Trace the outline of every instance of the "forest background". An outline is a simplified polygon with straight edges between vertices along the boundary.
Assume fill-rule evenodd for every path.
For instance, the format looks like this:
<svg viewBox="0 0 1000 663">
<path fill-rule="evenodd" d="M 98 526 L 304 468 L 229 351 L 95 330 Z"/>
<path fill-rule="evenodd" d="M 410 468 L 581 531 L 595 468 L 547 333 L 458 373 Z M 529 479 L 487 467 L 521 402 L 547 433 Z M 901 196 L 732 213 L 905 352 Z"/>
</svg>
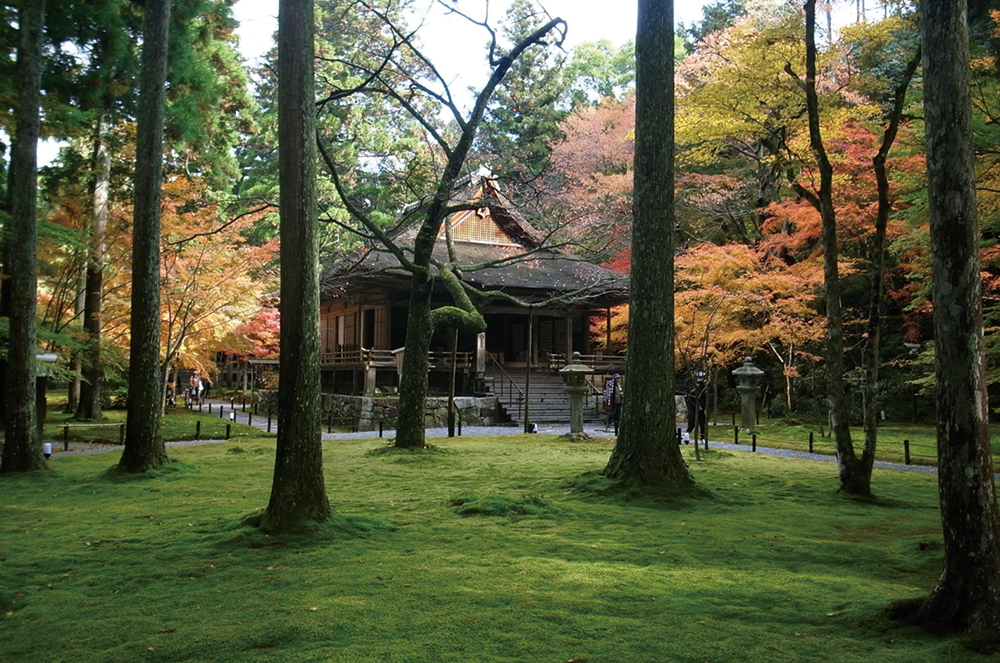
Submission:
<svg viewBox="0 0 1000 663">
<path fill-rule="evenodd" d="M 676 357 L 683 372 L 707 370 L 723 388 L 730 370 L 749 355 L 767 372 L 764 396 L 772 414 L 824 414 L 822 255 L 819 216 L 801 193 L 815 177 L 809 153 L 803 94 L 794 77 L 804 60 L 801 8 L 784 2 L 720 2 L 701 7 L 701 16 L 677 27 L 678 224 Z M 198 368 L 210 373 L 219 352 L 262 357 L 277 353 L 277 314 L 263 296 L 276 290 L 277 186 L 273 50 L 257 65 L 242 62 L 231 4 L 202 0 L 175 3 L 175 49 L 170 72 L 162 242 L 163 369 Z M 58 353 L 72 373 L 83 375 L 73 405 L 89 416 L 125 400 L 128 337 L 131 179 L 138 24 L 132 3 L 112 0 L 86 6 L 66 0 L 50 2 L 43 94 L 43 134 L 63 144 L 58 156 L 42 170 L 40 326 L 47 349 Z M 496 94 L 467 170 L 489 166 L 537 227 L 551 230 L 583 255 L 623 271 L 628 271 L 633 115 L 631 42 L 584 41 L 522 60 Z M 842 235 L 847 372 L 861 367 L 872 296 L 873 222 L 878 196 L 870 164 L 890 100 L 917 37 L 913 11 L 909 4 L 850 2 L 833 3 L 830 15 L 858 19 L 834 31 L 831 17 L 822 42 L 821 111 L 837 174 L 835 198 Z M 915 419 L 930 412 L 931 336 L 920 86 L 917 72 L 888 165 L 892 207 L 882 299 L 885 331 L 879 394 L 886 417 Z M 351 194 L 388 226 L 428 181 L 433 164 L 422 131 L 371 100 L 322 112 L 319 131 L 337 144 L 335 159 L 351 174 Z M 972 14 L 985 299 L 991 379 L 1000 366 L 993 330 L 997 314 L 995 118 L 995 22 L 985 6 Z M 318 3 L 319 77 L 347 87 L 351 74 L 342 62 L 379 52 L 376 18 L 357 2 Z M 332 260 L 360 239 L 330 182 L 322 182 L 323 260 Z M 517 0 L 496 17 L 501 43 L 513 41 L 543 20 L 535 5 Z M 627 331 L 624 310 L 616 315 L 609 351 L 623 351 Z M 99 316 L 88 315 L 85 293 L 100 274 Z M 387 16 L 404 23 L 419 15 L 402 3 L 387 3 Z M 466 46 L 462 60 L 485 59 L 485 47 Z M 2 124 L 10 132 L 13 113 L 8 103 Z M 17 32 L 8 6 L 7 40 Z M 718 389 L 718 398 L 735 398 L 734 390 Z"/>
</svg>

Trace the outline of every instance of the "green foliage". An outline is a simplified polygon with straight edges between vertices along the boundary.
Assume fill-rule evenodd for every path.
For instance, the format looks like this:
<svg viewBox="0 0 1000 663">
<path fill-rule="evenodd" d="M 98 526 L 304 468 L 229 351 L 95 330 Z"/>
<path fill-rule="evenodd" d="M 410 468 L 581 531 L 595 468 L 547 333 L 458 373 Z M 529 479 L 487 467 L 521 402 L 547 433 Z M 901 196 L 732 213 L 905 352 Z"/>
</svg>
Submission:
<svg viewBox="0 0 1000 663">
<path fill-rule="evenodd" d="M 128 358 L 124 348 L 106 339 L 102 339 L 101 360 L 101 377 L 100 396 L 102 409 L 123 409 L 127 406 L 129 373 Z"/>
<path fill-rule="evenodd" d="M 554 55 L 552 49 L 529 49 L 517 59 L 490 102 L 479 140 L 479 157 L 501 179 L 520 185 L 529 184 L 547 169 L 553 144 L 562 136 L 558 124 L 568 112 L 559 102 L 568 92 L 569 81 L 560 71 L 564 58 Z M 514 0 L 507 11 L 502 29 L 503 39 L 511 44 L 521 41 L 546 22 L 547 18 L 539 14 L 536 4 L 530 0 Z"/>
<path fill-rule="evenodd" d="M 620 101 L 634 90 L 635 78 L 634 43 L 630 41 L 616 48 L 610 41 L 602 39 L 596 42 L 584 42 L 573 48 L 562 73 L 567 85 L 566 94 L 569 100 L 568 104 L 571 109 L 598 104 L 603 99 L 614 99 Z M 568 102 L 564 101 L 560 105 L 565 106 Z"/>
<path fill-rule="evenodd" d="M 715 31 L 724 29 L 732 25 L 736 19 L 746 14 L 746 2 L 742 0 L 717 0 L 713 3 L 702 6 L 702 21 L 694 23 L 690 26 L 678 25 L 678 33 L 685 37 L 687 50 L 691 50 L 697 43 L 701 41 L 709 34 Z"/>
<path fill-rule="evenodd" d="M 876 501 L 859 502 L 837 495 L 834 466 L 741 453 L 686 456 L 700 487 L 689 494 L 633 493 L 626 499 L 587 490 L 608 453 L 608 442 L 572 443 L 537 435 L 496 438 L 457 438 L 442 444 L 448 454 L 421 454 L 431 465 L 395 463 L 402 456 L 369 453 L 376 441 L 339 440 L 325 445 L 324 458 L 337 513 L 313 530 L 268 537 L 250 525 L 268 499 L 274 441 L 255 438 L 235 443 L 171 448 L 172 462 L 143 478 L 106 473 L 114 454 L 55 457 L 46 476 L 4 476 L 0 518 L 0 600 L 4 658 L 20 661 L 272 661 L 568 661 L 769 661 L 775 659 L 825 661 L 862 659 L 876 663 L 959 660 L 969 663 L 993 660 L 976 638 L 930 636 L 890 619 L 890 607 L 928 595 L 942 566 L 941 538 L 934 477 L 875 469 Z M 536 515 L 462 517 L 449 500 L 473 495 L 540 500 L 548 506 Z"/>
</svg>

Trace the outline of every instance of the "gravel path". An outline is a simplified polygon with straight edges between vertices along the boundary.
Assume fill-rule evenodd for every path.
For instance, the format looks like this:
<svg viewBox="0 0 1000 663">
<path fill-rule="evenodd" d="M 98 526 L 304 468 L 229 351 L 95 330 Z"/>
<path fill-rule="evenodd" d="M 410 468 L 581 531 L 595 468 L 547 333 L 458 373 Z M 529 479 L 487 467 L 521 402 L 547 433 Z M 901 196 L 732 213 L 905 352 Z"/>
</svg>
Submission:
<svg viewBox="0 0 1000 663">
<path fill-rule="evenodd" d="M 835 456 L 794 450 L 763 447 L 758 445 L 756 453 L 822 462 L 835 462 Z M 460 436 L 469 437 L 496 436 L 521 434 L 523 430 L 521 426 L 471 426 L 462 428 Z M 68 451 L 62 451 L 61 444 L 53 443 L 53 457 L 77 454 L 85 454 L 122 451 L 122 445 L 75 445 Z M 932 466 L 914 465 L 876 461 L 875 466 L 881 468 L 931 474 L 937 474 L 937 468 Z M 327 433 L 324 428 L 323 440 L 354 439 L 365 439 L 378 438 L 378 431 L 341 432 Z M 613 431 L 601 425 L 586 424 L 585 431 L 593 437 L 607 439 L 610 446 L 614 439 Z M 751 453 L 751 446 L 747 444 L 740 445 L 709 440 L 709 448 L 737 452 Z M 537 433 L 561 435 L 569 432 L 569 424 L 537 424 Z M 166 442 L 166 447 L 173 447 L 223 443 L 227 440 L 191 440 L 187 441 Z M 426 438 L 447 438 L 447 428 L 430 428 L 425 431 Z M 395 430 L 384 430 L 382 436 L 387 442 L 395 436 Z M 266 429 L 266 421 L 262 417 L 260 423 L 254 422 L 256 427 L 262 430 Z M 995 478 L 1000 482 L 1000 473 Z"/>
</svg>

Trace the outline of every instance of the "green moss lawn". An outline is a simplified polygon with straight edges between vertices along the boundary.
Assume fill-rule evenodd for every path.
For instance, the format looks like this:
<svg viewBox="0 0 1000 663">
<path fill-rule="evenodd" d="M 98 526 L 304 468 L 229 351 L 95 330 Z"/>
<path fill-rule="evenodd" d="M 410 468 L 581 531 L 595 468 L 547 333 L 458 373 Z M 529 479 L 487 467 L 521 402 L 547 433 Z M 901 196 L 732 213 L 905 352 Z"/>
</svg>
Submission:
<svg viewBox="0 0 1000 663">
<path fill-rule="evenodd" d="M 934 476 L 875 470 L 875 501 L 858 501 L 836 494 L 835 466 L 742 453 L 702 452 L 702 461 L 688 457 L 698 487 L 686 490 L 618 490 L 598 475 L 611 450 L 609 439 L 575 444 L 546 435 L 438 440 L 432 451 L 399 452 L 380 440 L 325 442 L 326 477 L 335 517 L 316 531 L 285 537 L 265 537 L 244 522 L 267 503 L 274 455 L 274 438 L 243 438 L 222 443 L 170 448 L 170 466 L 149 476 L 123 476 L 113 469 L 117 453 L 53 457 L 45 474 L 0 477 L 0 662 L 257 661 L 537 662 L 996 661 L 972 638 L 929 635 L 888 619 L 888 605 L 928 594 L 943 564 Z"/>
</svg>

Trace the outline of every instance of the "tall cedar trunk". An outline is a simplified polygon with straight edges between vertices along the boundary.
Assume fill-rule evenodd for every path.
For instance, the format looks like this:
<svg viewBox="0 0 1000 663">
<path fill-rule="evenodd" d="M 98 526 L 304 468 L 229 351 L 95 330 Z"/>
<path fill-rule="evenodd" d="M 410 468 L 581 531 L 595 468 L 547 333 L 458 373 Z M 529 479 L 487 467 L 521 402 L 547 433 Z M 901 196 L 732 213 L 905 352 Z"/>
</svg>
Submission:
<svg viewBox="0 0 1000 663">
<path fill-rule="evenodd" d="M 820 212 L 822 223 L 822 242 L 824 250 L 824 279 L 827 325 L 826 361 L 827 379 L 827 393 L 832 431 L 836 447 L 841 490 L 860 495 L 870 495 L 870 466 L 867 472 L 855 453 L 849 424 L 844 373 L 844 327 L 839 274 L 836 214 L 832 198 L 833 171 L 822 141 L 816 81 L 815 0 L 805 2 L 806 24 L 806 78 L 804 89 L 806 96 L 811 148 L 816 157 L 820 176 L 820 187 L 814 203 Z"/>
<path fill-rule="evenodd" d="M 940 499 L 946 566 L 933 593 L 918 613 L 918 619 L 957 630 L 980 629 L 1000 630 L 1000 523 L 992 471 L 984 365 L 981 290 L 968 70 L 969 58 L 965 0 L 923 0 L 922 11 L 923 57 L 929 201 L 930 205 L 936 378 L 937 433 Z"/>
<path fill-rule="evenodd" d="M 108 213 L 108 198 L 111 164 L 111 155 L 108 143 L 109 127 L 106 118 L 98 119 L 93 162 L 94 177 L 93 190 L 93 223 L 91 231 L 91 254 L 87 263 L 85 279 L 84 314 L 83 327 L 88 336 L 88 344 L 85 350 L 85 358 L 82 364 L 82 380 L 80 388 L 80 397 L 76 417 L 84 419 L 97 419 L 101 417 L 100 384 L 102 375 L 101 350 L 101 335 L 105 238 Z"/>
<path fill-rule="evenodd" d="M 683 460 L 675 431 L 675 408 L 664 406 L 674 401 L 674 175 L 673 170 L 674 130 L 673 65 L 674 49 L 672 0 L 639 0 L 636 45 L 636 111 L 632 256 L 629 321 L 629 350 L 626 371 L 626 386 L 619 437 L 604 471 L 605 476 L 648 483 L 656 482 L 691 483 L 692 479 Z"/>
<path fill-rule="evenodd" d="M 0 469 L 4 473 L 45 469 L 37 426 L 36 401 L 36 355 L 37 351 L 36 318 L 37 275 L 38 271 L 36 218 L 37 206 L 37 144 L 40 131 L 39 107 L 42 52 L 42 29 L 44 21 L 44 0 L 23 3 L 19 13 L 20 39 L 18 51 L 19 97 L 16 115 L 16 131 L 12 152 L 10 182 L 10 217 L 6 235 L 6 246 L 10 285 L 8 370 L 6 376 L 5 439 Z"/>
<path fill-rule="evenodd" d="M 161 431 L 159 358 L 160 346 L 160 204 L 162 177 L 162 147 L 169 30 L 170 0 L 147 0 L 145 6 L 139 104 L 137 122 L 133 225 L 133 255 L 129 381 L 125 446 L 119 465 L 124 471 L 141 472 L 158 467 L 168 462 Z"/>
<path fill-rule="evenodd" d="M 271 495 L 261 527 L 268 532 L 290 531 L 310 522 L 322 522 L 328 518 L 330 510 L 323 473 L 320 380 L 318 226 L 316 190 L 316 147 L 314 77 L 314 16 L 312 0 L 281 0 L 279 7 L 278 52 L 278 101 L 279 123 L 281 305 L 280 332 L 281 357 L 279 373 L 277 445 Z"/>
<path fill-rule="evenodd" d="M 67 396 L 68 400 L 65 412 L 75 415 L 79 406 L 82 384 L 83 349 L 79 349 L 73 356 L 70 366 L 73 376 L 69 383 Z M 83 318 L 85 309 L 86 273 L 86 266 L 82 266 L 80 273 L 80 279 L 77 294 L 74 305 L 74 314 Z"/>
</svg>

